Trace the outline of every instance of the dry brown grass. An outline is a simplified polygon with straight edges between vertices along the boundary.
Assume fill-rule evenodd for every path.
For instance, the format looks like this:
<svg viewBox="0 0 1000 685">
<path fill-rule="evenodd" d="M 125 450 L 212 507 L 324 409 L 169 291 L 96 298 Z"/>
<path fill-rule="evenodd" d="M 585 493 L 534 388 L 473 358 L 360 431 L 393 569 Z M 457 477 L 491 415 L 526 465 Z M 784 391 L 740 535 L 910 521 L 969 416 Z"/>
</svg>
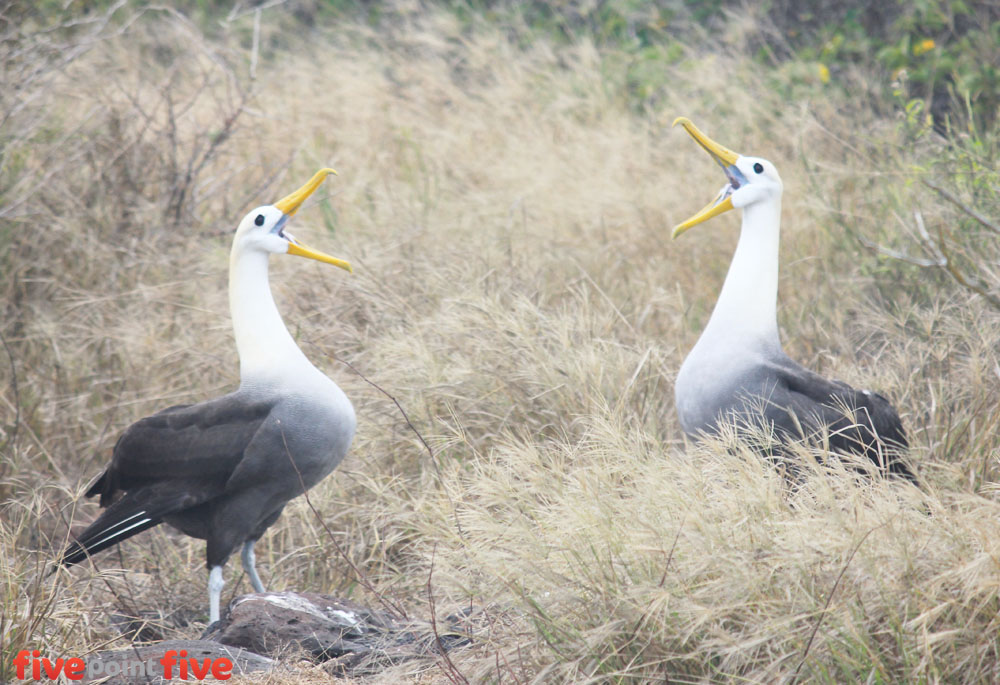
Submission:
<svg viewBox="0 0 1000 685">
<path fill-rule="evenodd" d="M 293 40 L 265 15 L 255 81 L 248 80 L 250 19 L 239 20 L 210 42 L 175 15 L 150 13 L 33 84 L 24 107 L 3 123 L 8 142 L 2 171 L 4 336 L 13 354 L 17 394 L 7 364 L 0 365 L 3 659 L 28 644 L 64 656 L 122 641 L 107 614 L 143 610 L 170 636 L 195 636 L 206 620 L 202 543 L 158 529 L 94 559 L 100 571 L 78 568 L 38 580 L 73 522 L 95 515 L 78 497 L 124 426 L 162 405 L 220 394 L 238 381 L 225 297 L 228 234 L 248 207 L 273 200 L 323 164 L 342 172 L 295 220 L 300 238 L 354 262 L 353 277 L 301 260 L 273 259 L 272 283 L 286 320 L 306 351 L 353 399 L 360 419 L 349 459 L 309 496 L 347 554 L 379 592 L 426 618 L 428 578 L 439 616 L 469 604 L 487 608 L 488 624 L 472 649 L 451 656 L 471 681 L 537 682 L 670 681 L 985 682 L 999 678 L 1000 512 L 996 490 L 1000 318 L 971 296 L 946 292 L 903 269 L 884 264 L 829 226 L 831 206 L 875 230 L 879 161 L 850 149 L 895 142 L 892 124 L 867 116 L 837 95 L 718 52 L 689 52 L 669 70 L 660 105 L 644 110 L 625 95 L 620 55 L 537 40 L 524 48 L 488 26 L 463 31 L 449 14 L 431 12 L 385 34 L 342 24 Z M 668 228 L 707 201 L 722 179 L 698 147 L 664 125 L 676 114 L 689 115 L 727 145 L 772 159 L 786 178 L 780 320 L 788 352 L 819 371 L 887 392 L 902 409 L 925 491 L 812 470 L 793 493 L 762 461 L 727 441 L 696 446 L 683 441 L 673 410 L 673 377 L 713 305 L 739 229 L 735 218 L 717 220 L 671 244 Z M 269 587 L 345 594 L 372 604 L 304 500 L 293 502 L 259 547 L 259 566 Z M 393 668 L 374 682 L 443 682 L 444 666 L 430 662 Z M 398 400 L 435 454 L 432 459 L 393 401 L 337 360 L 346 361 Z M 232 128 L 188 182 L 188 175 L 231 119 Z M 249 590 L 231 563 L 225 594 Z M 301 682 L 306 672 L 268 682 Z"/>
</svg>

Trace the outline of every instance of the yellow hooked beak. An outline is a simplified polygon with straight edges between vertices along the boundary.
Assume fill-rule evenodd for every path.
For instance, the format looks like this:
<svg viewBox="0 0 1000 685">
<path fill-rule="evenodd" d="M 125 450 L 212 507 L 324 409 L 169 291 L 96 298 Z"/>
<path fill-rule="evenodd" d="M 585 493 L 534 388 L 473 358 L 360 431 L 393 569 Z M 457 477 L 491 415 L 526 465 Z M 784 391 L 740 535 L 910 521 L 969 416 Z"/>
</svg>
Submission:
<svg viewBox="0 0 1000 685">
<path fill-rule="evenodd" d="M 297 190 L 274 204 L 274 206 L 280 210 L 288 217 L 292 216 L 302 204 L 322 183 L 329 174 L 338 174 L 335 170 L 327 167 L 316 172 L 308 182 Z M 285 235 L 289 242 L 287 253 L 316 260 L 336 266 L 351 272 L 353 271 L 349 262 L 326 254 L 303 245 L 290 236 Z"/>
<path fill-rule="evenodd" d="M 686 117 L 679 117 L 673 122 L 674 126 L 681 124 L 684 128 L 715 160 L 726 172 L 728 177 L 732 180 L 734 175 L 742 177 L 735 165 L 740 156 L 736 153 L 710 139 L 704 134 Z M 730 194 L 735 187 L 729 185 L 723 189 L 713 201 L 693 216 L 673 228 L 672 237 L 675 238 L 693 226 L 719 215 L 734 208 Z"/>
</svg>

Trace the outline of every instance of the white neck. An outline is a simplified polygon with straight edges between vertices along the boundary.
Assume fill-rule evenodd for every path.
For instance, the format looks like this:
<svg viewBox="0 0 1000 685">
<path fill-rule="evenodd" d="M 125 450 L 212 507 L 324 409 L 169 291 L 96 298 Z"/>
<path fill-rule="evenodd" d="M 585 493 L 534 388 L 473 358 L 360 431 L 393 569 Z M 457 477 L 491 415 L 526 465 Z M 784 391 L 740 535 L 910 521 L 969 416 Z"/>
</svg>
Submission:
<svg viewBox="0 0 1000 685">
<path fill-rule="evenodd" d="M 296 344 L 285 326 L 272 297 L 268 277 L 268 253 L 260 250 L 238 249 L 235 244 L 230 254 L 229 287 L 230 309 L 240 363 L 242 383 L 273 383 L 285 379 L 296 380 L 302 373 L 316 370 Z"/>
<path fill-rule="evenodd" d="M 780 349 L 776 317 L 781 196 L 771 200 L 759 201 L 744 208 L 740 238 L 721 292 L 708 324 L 702 335 L 703 339 L 729 339 L 743 347 L 754 342 Z"/>
</svg>

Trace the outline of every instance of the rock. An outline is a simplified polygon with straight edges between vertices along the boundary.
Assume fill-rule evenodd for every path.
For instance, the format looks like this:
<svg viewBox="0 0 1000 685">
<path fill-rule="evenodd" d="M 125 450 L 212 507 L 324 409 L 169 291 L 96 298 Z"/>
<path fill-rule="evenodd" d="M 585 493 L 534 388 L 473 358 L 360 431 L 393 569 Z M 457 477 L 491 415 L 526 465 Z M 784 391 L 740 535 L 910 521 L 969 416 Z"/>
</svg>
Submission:
<svg viewBox="0 0 1000 685">
<path fill-rule="evenodd" d="M 385 613 L 376 612 L 354 603 L 311 593 L 269 592 L 241 596 L 233 600 L 223 618 L 209 629 L 204 637 L 226 645 L 237 646 L 260 654 L 275 656 L 288 651 L 289 645 L 295 645 L 316 659 L 323 661 L 351 653 L 368 652 L 386 636 L 401 628 L 393 617 Z"/>
<path fill-rule="evenodd" d="M 323 662 L 325 671 L 336 676 L 361 676 L 375 673 L 389 666 L 419 658 L 436 659 L 449 650 L 469 643 L 477 621 L 471 611 L 437 619 L 436 623 L 403 619 L 384 611 L 376 611 L 350 601 L 312 593 L 281 592 L 244 595 L 232 601 L 221 620 L 210 626 L 200 640 L 174 640 L 134 645 L 127 649 L 101 652 L 83 657 L 86 666 L 84 682 L 130 685 L 134 683 L 165 683 L 163 657 L 173 650 L 172 677 L 181 683 L 180 661 L 184 660 L 187 680 L 194 683 L 212 677 L 203 670 L 225 657 L 232 663 L 232 676 L 280 668 L 277 657 L 304 653 L 314 661 Z M 130 633 L 142 634 L 127 617 L 116 622 L 126 621 Z"/>
<path fill-rule="evenodd" d="M 211 664 L 224 657 L 232 663 L 231 675 L 237 675 L 273 669 L 277 664 L 274 660 L 239 648 L 202 640 L 171 640 L 152 644 L 134 646 L 126 649 L 100 652 L 84 657 L 86 668 L 82 683 L 92 682 L 110 685 L 129 685 L 136 683 L 162 684 L 170 681 L 164 679 L 164 665 L 160 660 L 171 650 L 177 653 L 172 656 L 178 661 L 187 659 L 188 681 L 198 681 L 191 664 L 191 659 L 198 668 L 205 668 L 207 658 Z M 173 678 L 178 678 L 180 673 L 178 663 L 171 665 Z"/>
<path fill-rule="evenodd" d="M 468 637 L 447 626 L 439 625 L 437 636 L 430 623 L 402 620 L 386 612 L 372 610 L 353 602 L 313 593 L 280 592 L 243 595 L 233 600 L 222 619 L 208 629 L 202 638 L 274 657 L 296 650 L 304 651 L 316 661 L 329 662 L 329 669 L 338 674 L 357 674 L 374 671 L 380 667 L 439 652 L 469 642 Z"/>
</svg>

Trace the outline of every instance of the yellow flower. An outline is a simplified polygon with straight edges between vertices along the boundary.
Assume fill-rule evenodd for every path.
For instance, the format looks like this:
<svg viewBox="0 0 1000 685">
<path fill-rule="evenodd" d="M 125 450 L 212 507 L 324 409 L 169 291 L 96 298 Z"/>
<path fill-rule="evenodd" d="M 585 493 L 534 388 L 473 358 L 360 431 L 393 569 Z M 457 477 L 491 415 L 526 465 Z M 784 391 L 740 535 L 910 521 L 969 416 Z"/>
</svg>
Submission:
<svg viewBox="0 0 1000 685">
<path fill-rule="evenodd" d="M 926 39 L 913 46 L 912 52 L 916 57 L 932 50 L 936 47 L 935 41 L 932 39 Z"/>
<path fill-rule="evenodd" d="M 826 65 L 822 63 L 818 63 L 817 68 L 819 78 L 821 82 L 825 84 L 830 82 L 830 73 L 829 69 Z"/>
</svg>

